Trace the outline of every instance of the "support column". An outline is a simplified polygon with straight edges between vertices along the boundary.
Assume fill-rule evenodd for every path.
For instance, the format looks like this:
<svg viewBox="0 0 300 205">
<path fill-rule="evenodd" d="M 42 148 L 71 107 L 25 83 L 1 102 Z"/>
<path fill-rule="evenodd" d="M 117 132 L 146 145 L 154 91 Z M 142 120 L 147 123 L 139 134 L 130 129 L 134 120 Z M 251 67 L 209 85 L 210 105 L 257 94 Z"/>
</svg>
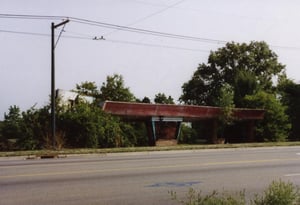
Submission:
<svg viewBox="0 0 300 205">
<path fill-rule="evenodd" d="M 154 146 L 156 145 L 155 138 L 155 134 L 153 128 L 153 124 L 151 120 L 145 122 L 147 130 L 148 138 L 148 142 L 149 146 Z"/>
<path fill-rule="evenodd" d="M 255 125 L 254 120 L 249 120 L 246 124 L 246 128 L 247 140 L 246 138 L 247 142 L 254 142 L 255 139 L 253 138 L 255 137 L 254 132 L 255 128 L 254 130 Z"/>
<path fill-rule="evenodd" d="M 211 142 L 215 144 L 217 144 L 217 135 L 218 123 L 217 119 L 213 119 L 211 125 Z"/>
</svg>

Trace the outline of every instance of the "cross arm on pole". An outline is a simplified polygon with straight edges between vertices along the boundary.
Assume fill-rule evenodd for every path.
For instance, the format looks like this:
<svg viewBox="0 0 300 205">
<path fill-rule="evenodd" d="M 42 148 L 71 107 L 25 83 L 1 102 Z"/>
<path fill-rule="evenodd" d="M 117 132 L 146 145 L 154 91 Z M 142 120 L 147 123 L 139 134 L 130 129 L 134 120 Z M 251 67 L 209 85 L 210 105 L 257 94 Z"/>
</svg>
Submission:
<svg viewBox="0 0 300 205">
<path fill-rule="evenodd" d="M 54 25 L 54 29 L 65 24 L 69 22 L 69 19 L 66 20 L 56 25 Z"/>
</svg>

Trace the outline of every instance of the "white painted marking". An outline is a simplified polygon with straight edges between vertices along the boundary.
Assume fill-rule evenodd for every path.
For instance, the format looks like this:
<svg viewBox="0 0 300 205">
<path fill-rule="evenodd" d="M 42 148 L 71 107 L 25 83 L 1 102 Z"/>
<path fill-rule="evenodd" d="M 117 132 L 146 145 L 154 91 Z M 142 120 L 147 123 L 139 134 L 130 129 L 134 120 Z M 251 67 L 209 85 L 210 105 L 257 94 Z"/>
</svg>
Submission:
<svg viewBox="0 0 300 205">
<path fill-rule="evenodd" d="M 300 153 L 296 153 L 296 155 L 300 155 Z"/>
<path fill-rule="evenodd" d="M 300 176 L 300 173 L 290 173 L 292 174 L 287 174 L 283 176 L 287 177 Z"/>
</svg>

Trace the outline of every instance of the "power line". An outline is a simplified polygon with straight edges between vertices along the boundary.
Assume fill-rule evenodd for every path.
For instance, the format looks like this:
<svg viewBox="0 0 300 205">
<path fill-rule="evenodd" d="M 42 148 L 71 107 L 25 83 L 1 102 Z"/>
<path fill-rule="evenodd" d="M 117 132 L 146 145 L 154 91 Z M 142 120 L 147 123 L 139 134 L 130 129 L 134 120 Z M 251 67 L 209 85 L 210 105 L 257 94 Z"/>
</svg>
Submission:
<svg viewBox="0 0 300 205">
<path fill-rule="evenodd" d="M 207 43 L 220 44 L 225 44 L 226 42 L 227 41 L 214 39 L 196 37 L 192 36 L 181 35 L 169 33 L 150 30 L 144 29 L 135 28 L 135 27 L 124 26 L 113 24 L 97 21 L 80 18 L 75 17 L 59 16 L 54 16 L 32 15 L 26 15 L 4 14 L 0 14 L 0 18 L 8 18 L 25 19 L 46 20 L 57 20 L 68 19 L 73 22 L 92 26 L 102 27 L 112 29 L 123 30 L 121 31 L 131 32 L 148 35 L 156 36 L 160 37 L 177 39 L 193 41 L 198 41 Z"/>
<path fill-rule="evenodd" d="M 25 35 L 40 36 L 48 37 L 51 35 L 49 34 L 38 33 L 30 32 L 19 31 L 5 30 L 0 30 L 0 32 L 6 33 L 19 34 Z"/>
<path fill-rule="evenodd" d="M 129 24 L 126 26 L 131 26 L 138 23 L 150 18 L 154 16 L 162 13 L 169 9 L 174 7 L 184 2 L 185 1 L 187 0 L 181 0 L 179 1 L 178 1 L 174 3 L 159 10 L 155 12 L 140 19 L 136 20 L 136 21 Z"/>
<path fill-rule="evenodd" d="M 189 51 L 200 52 L 210 52 L 210 50 L 198 49 L 189 48 L 183 47 L 173 46 L 157 44 L 144 43 L 132 41 L 128 41 L 111 39 L 105 39 L 104 43 L 105 42 L 116 43 L 120 44 L 124 44 L 131 45 L 148 47 L 161 48 L 172 49 Z M 16 31 L 4 30 L 0 30 L 0 32 L 10 33 L 14 34 L 29 35 L 35 36 L 50 37 L 50 34 L 36 33 L 30 32 Z M 90 36 L 91 37 L 87 37 L 87 35 L 83 36 L 75 36 L 69 35 L 60 36 L 63 38 L 75 39 L 88 40 L 98 40 L 97 38 Z M 64 31 L 67 32 L 68 34 L 68 31 Z M 75 33 L 78 34 L 80 33 Z"/>
<path fill-rule="evenodd" d="M 147 19 L 148 19 L 154 16 L 164 12 L 169 9 L 174 7 L 179 4 L 180 4 L 185 1 L 187 0 L 181 0 L 179 1 L 178 1 L 155 12 L 141 18 L 131 23 L 126 25 L 127 26 L 131 26 L 146 20 Z M 115 32 L 120 30 L 118 29 L 116 30 L 115 30 L 111 32 L 105 34 L 105 36 L 110 35 L 113 33 L 115 33 Z"/>
<path fill-rule="evenodd" d="M 169 38 L 184 40 L 203 42 L 208 43 L 221 44 L 225 44 L 226 42 L 227 41 L 206 38 L 202 38 L 191 36 L 181 35 L 163 32 L 156 31 L 131 27 L 118 25 L 95 21 L 77 18 L 70 17 L 70 20 L 77 23 L 95 26 L 103 27 L 112 29 L 116 29 L 128 32 L 132 32 L 142 34 L 155 36 Z"/>
<path fill-rule="evenodd" d="M 43 15 L 31 15 L 15 14 L 0 14 L 0 18 L 16 19 L 20 19 L 37 20 L 59 20 L 66 19 L 69 17 L 65 16 L 59 16 Z"/>
<path fill-rule="evenodd" d="M 116 40 L 106 40 L 106 41 L 114 43 L 128 44 L 133 45 L 143 46 L 150 47 L 164 48 L 171 49 L 181 50 L 192 51 L 201 52 L 205 52 L 207 53 L 211 51 L 207 50 L 201 49 L 196 49 L 181 47 L 172 46 L 156 44 L 143 43 L 139 42 L 126 41 Z"/>
<path fill-rule="evenodd" d="M 144 29 L 140 29 L 138 28 L 113 24 L 97 21 L 80 18 L 75 17 L 61 16 L 39 15 L 29 15 L 9 14 L 0 14 L 0 18 L 24 19 L 33 20 L 59 20 L 68 19 L 73 22 L 81 24 L 100 27 L 105 28 L 122 30 L 123 31 L 136 33 L 155 36 L 167 38 L 170 38 L 184 40 L 199 42 L 209 43 L 216 44 L 226 44 L 227 41 L 215 39 L 181 35 L 170 33 L 163 32 Z M 296 47 L 276 45 L 268 45 L 271 47 L 285 49 L 295 50 L 299 50 L 300 47 Z M 31 33 L 29 32 L 9 31 L 1 30 L 2 32 L 6 32 L 24 34 L 44 36 L 48 34 Z M 69 36 L 69 38 L 83 38 L 81 37 Z"/>
</svg>

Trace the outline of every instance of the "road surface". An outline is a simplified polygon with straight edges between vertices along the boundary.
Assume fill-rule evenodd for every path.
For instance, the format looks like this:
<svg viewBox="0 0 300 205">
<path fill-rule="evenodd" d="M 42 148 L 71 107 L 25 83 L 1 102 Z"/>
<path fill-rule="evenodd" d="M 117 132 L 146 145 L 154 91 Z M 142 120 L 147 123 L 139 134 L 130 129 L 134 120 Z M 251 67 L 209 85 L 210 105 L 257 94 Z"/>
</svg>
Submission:
<svg viewBox="0 0 300 205">
<path fill-rule="evenodd" d="M 21 204 L 32 205 L 98 205 L 102 204 L 119 205 L 161 204 L 165 205 L 178 203 L 171 200 L 168 191 L 175 191 L 180 197 L 184 197 L 190 187 L 207 193 L 215 189 L 219 190 L 238 191 L 245 189 L 248 196 L 261 192 L 272 180 L 281 179 L 285 181 L 290 181 L 300 186 L 300 147 L 278 147 L 274 148 L 259 148 L 179 151 L 130 153 L 99 155 L 67 156 L 67 158 L 28 160 L 17 158 L 0 158 L 0 205 L 17 205 Z"/>
</svg>

